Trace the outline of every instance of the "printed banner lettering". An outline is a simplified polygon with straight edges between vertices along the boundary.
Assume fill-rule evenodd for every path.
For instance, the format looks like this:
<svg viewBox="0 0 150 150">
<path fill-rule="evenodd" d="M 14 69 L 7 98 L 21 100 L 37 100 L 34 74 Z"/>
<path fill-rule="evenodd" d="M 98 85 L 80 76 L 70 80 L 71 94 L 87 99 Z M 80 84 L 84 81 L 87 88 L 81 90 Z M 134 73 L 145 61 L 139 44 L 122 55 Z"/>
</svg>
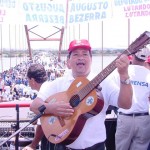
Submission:
<svg viewBox="0 0 150 150">
<path fill-rule="evenodd" d="M 0 0 L 0 23 L 19 24 L 47 24 L 65 26 L 66 24 L 66 19 L 68 24 L 86 23 L 89 22 L 100 21 L 112 18 L 125 18 L 146 17 L 150 17 L 150 0 Z M 68 6 L 67 4 L 68 1 Z"/>
<path fill-rule="evenodd" d="M 113 17 L 115 18 L 119 18 L 119 17 L 123 18 L 127 18 L 142 17 L 150 17 L 150 0 L 114 0 L 112 5 L 113 7 Z"/>
<path fill-rule="evenodd" d="M 78 23 L 87 22 L 103 20 L 109 18 L 111 18 L 111 1 L 109 0 L 82 0 L 77 2 L 76 0 L 71 0 L 73 1 L 69 2 L 68 17 L 68 23 L 72 24 L 74 23 Z"/>
</svg>

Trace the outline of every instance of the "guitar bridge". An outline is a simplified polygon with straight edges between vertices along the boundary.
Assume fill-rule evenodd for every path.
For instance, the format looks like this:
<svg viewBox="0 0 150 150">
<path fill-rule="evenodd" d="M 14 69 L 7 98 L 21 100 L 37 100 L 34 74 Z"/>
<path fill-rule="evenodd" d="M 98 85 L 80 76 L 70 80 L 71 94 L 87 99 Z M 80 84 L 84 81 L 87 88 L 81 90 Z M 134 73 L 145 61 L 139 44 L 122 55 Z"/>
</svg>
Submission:
<svg viewBox="0 0 150 150">
<path fill-rule="evenodd" d="M 56 138 L 56 137 L 60 139 L 60 138 L 62 138 L 57 135 L 51 134 L 48 138 L 52 137 L 51 136 Z"/>
</svg>

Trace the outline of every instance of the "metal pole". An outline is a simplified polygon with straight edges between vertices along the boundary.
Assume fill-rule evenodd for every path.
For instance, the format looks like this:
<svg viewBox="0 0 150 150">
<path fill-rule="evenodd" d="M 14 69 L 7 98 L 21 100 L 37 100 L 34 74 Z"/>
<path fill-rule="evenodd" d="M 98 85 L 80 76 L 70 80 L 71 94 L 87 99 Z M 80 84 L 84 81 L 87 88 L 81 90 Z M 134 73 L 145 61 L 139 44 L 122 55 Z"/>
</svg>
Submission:
<svg viewBox="0 0 150 150">
<path fill-rule="evenodd" d="M 16 60 L 16 66 L 17 64 L 17 54 L 16 41 L 16 24 L 15 26 L 15 46 L 16 56 L 15 54 Z"/>
<path fill-rule="evenodd" d="M 63 26 L 61 30 L 60 41 L 59 47 L 58 58 L 59 63 L 61 60 L 61 54 L 62 44 L 64 31 L 64 27 Z"/>
<path fill-rule="evenodd" d="M 10 54 L 10 69 L 11 67 L 11 40 L 10 27 L 10 23 L 9 25 L 9 42 Z"/>
<path fill-rule="evenodd" d="M 103 43 L 103 20 L 101 26 L 102 24 L 102 35 L 101 33 L 102 37 L 101 36 L 102 39 L 102 71 L 103 69 L 103 52 L 104 54 L 103 48 L 104 50 Z"/>
<path fill-rule="evenodd" d="M 80 23 L 79 25 L 79 40 L 80 38 Z"/>
<path fill-rule="evenodd" d="M 24 25 L 25 29 L 26 36 L 27 40 L 27 42 L 29 53 L 30 60 L 32 60 L 32 55 L 30 41 L 29 36 L 28 29 L 27 25 Z"/>
<path fill-rule="evenodd" d="M 128 48 L 130 44 L 130 19 L 128 19 Z"/>
<path fill-rule="evenodd" d="M 2 23 L 0 27 L 1 27 L 0 30 L 1 28 L 1 54 L 0 52 L 1 58 L 1 70 L 3 73 L 3 56 L 2 43 L 3 41 L 2 40 Z"/>
<path fill-rule="evenodd" d="M 19 106 L 20 105 L 16 104 L 16 131 L 19 130 Z M 20 133 L 16 134 L 15 141 L 15 150 L 18 150 L 19 144 L 19 134 Z"/>
<path fill-rule="evenodd" d="M 20 54 L 19 58 L 20 56 L 20 64 L 21 62 L 21 38 L 20 33 L 21 35 L 20 26 L 19 24 L 19 43 L 18 41 L 19 45 L 19 48 Z"/>
<path fill-rule="evenodd" d="M 90 26 L 88 22 L 88 42 L 89 40 L 89 30 Z"/>
</svg>

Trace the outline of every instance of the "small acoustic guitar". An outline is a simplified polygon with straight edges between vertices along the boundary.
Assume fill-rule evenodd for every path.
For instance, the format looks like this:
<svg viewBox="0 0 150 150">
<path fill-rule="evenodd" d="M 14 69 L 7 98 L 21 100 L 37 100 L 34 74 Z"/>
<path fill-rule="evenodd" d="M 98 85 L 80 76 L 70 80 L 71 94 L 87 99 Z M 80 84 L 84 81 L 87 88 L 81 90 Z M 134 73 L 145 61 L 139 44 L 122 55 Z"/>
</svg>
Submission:
<svg viewBox="0 0 150 150">
<path fill-rule="evenodd" d="M 71 117 L 67 118 L 59 117 L 51 115 L 43 115 L 41 118 L 42 128 L 44 132 L 45 135 L 49 141 L 56 144 L 57 143 L 69 144 L 76 140 L 76 139 L 80 134 L 84 126 L 86 121 L 89 117 L 89 112 L 95 108 L 96 107 L 100 108 L 99 109 L 100 112 L 103 107 L 103 103 L 104 104 L 102 100 L 97 100 L 96 92 L 95 89 L 112 71 L 116 68 L 115 65 L 115 61 L 121 56 L 119 56 L 110 64 L 92 80 L 90 81 L 83 77 L 76 78 L 67 91 L 58 93 L 51 96 L 45 101 L 48 103 L 53 103 L 61 101 L 69 102 L 70 104 L 74 109 L 74 113 Z M 150 37 L 150 32 L 146 31 L 138 37 L 122 54 L 134 54 L 146 45 L 148 44 Z"/>
</svg>

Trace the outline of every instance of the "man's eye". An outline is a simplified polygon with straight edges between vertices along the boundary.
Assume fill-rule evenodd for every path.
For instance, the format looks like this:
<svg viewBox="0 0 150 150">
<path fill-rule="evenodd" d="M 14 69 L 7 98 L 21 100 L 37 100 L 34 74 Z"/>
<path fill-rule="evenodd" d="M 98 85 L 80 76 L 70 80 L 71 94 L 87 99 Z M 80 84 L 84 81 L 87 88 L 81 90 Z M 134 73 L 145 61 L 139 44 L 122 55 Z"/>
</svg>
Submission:
<svg viewBox="0 0 150 150">
<path fill-rule="evenodd" d="M 87 56 L 90 55 L 86 53 L 82 55 Z"/>
<path fill-rule="evenodd" d="M 78 54 L 73 54 L 73 56 L 78 56 Z"/>
</svg>

